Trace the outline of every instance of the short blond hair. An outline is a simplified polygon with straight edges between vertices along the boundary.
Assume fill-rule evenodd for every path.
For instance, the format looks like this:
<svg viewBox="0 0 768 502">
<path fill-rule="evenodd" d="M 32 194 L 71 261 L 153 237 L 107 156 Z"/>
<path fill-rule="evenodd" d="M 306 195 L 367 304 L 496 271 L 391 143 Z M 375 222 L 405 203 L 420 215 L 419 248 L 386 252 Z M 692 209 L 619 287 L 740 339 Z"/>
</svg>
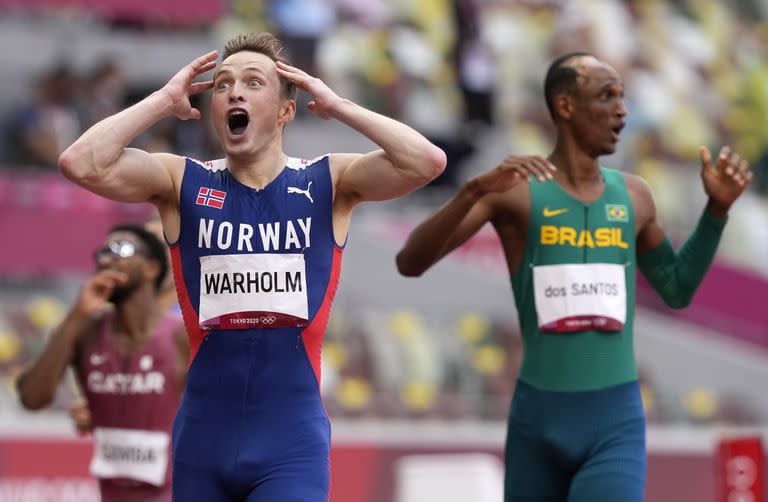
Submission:
<svg viewBox="0 0 768 502">
<path fill-rule="evenodd" d="M 267 32 L 259 32 L 257 33 L 242 33 L 233 37 L 226 42 L 223 53 L 222 61 L 236 53 L 244 51 L 248 51 L 263 54 L 276 62 L 278 61 L 289 64 L 288 60 L 283 56 L 283 46 L 279 39 L 271 33 Z M 279 76 L 281 91 L 281 97 L 284 99 L 295 100 L 297 96 L 297 88 L 289 79 Z"/>
</svg>

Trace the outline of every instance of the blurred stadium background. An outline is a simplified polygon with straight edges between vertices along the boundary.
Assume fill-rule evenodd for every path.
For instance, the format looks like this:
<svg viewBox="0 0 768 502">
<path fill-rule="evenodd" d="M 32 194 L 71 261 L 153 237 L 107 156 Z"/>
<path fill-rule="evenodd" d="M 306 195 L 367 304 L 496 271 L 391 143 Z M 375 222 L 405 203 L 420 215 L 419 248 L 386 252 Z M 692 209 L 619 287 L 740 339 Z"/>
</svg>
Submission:
<svg viewBox="0 0 768 502">
<path fill-rule="evenodd" d="M 494 165 L 508 152 L 548 154 L 551 131 L 540 87 L 548 63 L 557 53 L 586 49 L 611 62 L 625 78 L 629 118 L 619 151 L 603 164 L 643 175 L 652 185 L 664 223 L 677 244 L 690 233 L 706 200 L 698 176 L 697 146 L 730 144 L 750 161 L 757 175 L 752 188 L 734 207 L 715 265 L 689 310 L 671 312 L 642 284 L 638 290 L 636 348 L 649 424 L 648 501 L 760 501 L 733 492 L 755 490 L 754 471 L 726 476 L 726 460 L 716 453 L 721 440 L 741 437 L 768 438 L 768 210 L 768 0 L 653 0 L 193 0 L 0 0 L 0 299 L 0 502 L 96 501 L 96 484 L 87 477 L 90 440 L 76 438 L 65 411 L 78 393 L 71 380 L 63 383 L 52 409 L 32 415 L 22 411 L 14 393 L 14 376 L 40 349 L 90 271 L 91 251 L 113 223 L 145 220 L 151 208 L 110 203 L 67 183 L 56 171 L 56 157 L 84 128 L 163 85 L 180 67 L 240 31 L 269 30 L 281 35 L 295 64 L 325 80 L 338 93 L 416 127 L 449 154 L 448 170 L 435 184 L 403 200 L 359 208 L 351 230 L 339 289 L 323 352 L 323 396 L 334 424 L 332 501 L 410 502 L 420 500 L 500 501 L 504 423 L 520 360 L 521 347 L 511 290 L 495 234 L 488 228 L 419 281 L 398 277 L 393 256 L 415 223 L 445 200 L 463 180 Z M 364 151 L 373 147 L 366 139 L 334 122 L 322 123 L 304 110 L 287 129 L 286 152 L 309 159 L 329 151 Z M 173 151 L 203 160 L 221 156 L 207 122 L 166 120 L 136 140 L 137 145 L 152 151 Z M 199 99 L 204 115 L 208 96 Z"/>
</svg>

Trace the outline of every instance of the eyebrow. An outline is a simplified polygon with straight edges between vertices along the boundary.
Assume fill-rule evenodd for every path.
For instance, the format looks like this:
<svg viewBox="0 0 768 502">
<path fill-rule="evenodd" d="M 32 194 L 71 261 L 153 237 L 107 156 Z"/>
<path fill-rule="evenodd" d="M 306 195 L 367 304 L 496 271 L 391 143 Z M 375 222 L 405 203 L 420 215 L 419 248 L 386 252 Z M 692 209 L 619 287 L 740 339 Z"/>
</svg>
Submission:
<svg viewBox="0 0 768 502">
<path fill-rule="evenodd" d="M 600 89 L 603 90 L 607 89 L 614 86 L 624 87 L 624 82 L 621 80 L 612 80 L 602 85 Z"/>
<path fill-rule="evenodd" d="M 244 72 L 251 71 L 256 72 L 266 77 L 266 74 L 261 68 L 253 66 L 249 66 L 243 69 Z M 214 79 L 224 74 L 229 74 L 230 76 L 233 72 L 230 69 L 222 68 L 215 74 Z"/>
</svg>

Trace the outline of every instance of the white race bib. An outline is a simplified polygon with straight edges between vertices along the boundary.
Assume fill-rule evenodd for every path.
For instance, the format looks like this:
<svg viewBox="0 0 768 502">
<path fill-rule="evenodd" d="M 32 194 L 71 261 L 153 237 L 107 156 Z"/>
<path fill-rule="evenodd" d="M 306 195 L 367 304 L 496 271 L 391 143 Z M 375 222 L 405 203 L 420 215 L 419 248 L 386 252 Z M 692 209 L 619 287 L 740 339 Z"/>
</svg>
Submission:
<svg viewBox="0 0 768 502">
<path fill-rule="evenodd" d="M 565 264 L 557 265 L 534 266 L 533 272 L 535 303 L 540 331 L 547 333 L 561 333 L 590 330 L 607 331 L 622 331 L 626 320 L 626 291 L 625 266 L 617 264 Z"/>
<path fill-rule="evenodd" d="M 200 324 L 202 328 L 231 329 L 297 327 L 307 326 L 308 312 L 306 268 L 303 254 L 237 254 L 204 256 L 200 258 L 201 268 L 200 291 Z"/>
<path fill-rule="evenodd" d="M 93 432 L 94 446 L 94 452 L 90 467 L 91 474 L 100 478 L 126 478 L 145 482 L 157 486 L 162 486 L 165 482 L 170 438 L 166 432 L 96 427 Z"/>
</svg>

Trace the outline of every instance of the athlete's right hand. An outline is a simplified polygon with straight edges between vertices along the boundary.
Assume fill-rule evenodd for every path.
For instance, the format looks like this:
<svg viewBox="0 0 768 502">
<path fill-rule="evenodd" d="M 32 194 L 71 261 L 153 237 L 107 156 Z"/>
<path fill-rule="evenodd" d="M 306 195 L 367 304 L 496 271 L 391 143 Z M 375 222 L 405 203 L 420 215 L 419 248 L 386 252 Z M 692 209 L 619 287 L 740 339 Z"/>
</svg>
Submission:
<svg viewBox="0 0 768 502">
<path fill-rule="evenodd" d="M 123 284 L 129 279 L 125 273 L 109 269 L 105 269 L 99 271 L 93 276 L 86 281 L 81 290 L 76 306 L 77 311 L 84 315 L 90 316 L 98 313 L 106 306 L 112 293 L 116 287 Z"/>
<path fill-rule="evenodd" d="M 212 51 L 197 58 L 178 72 L 161 90 L 173 103 L 171 112 L 177 117 L 182 120 L 193 119 L 200 119 L 201 115 L 199 110 L 192 107 L 190 102 L 189 97 L 200 92 L 204 91 L 213 87 L 213 80 L 198 82 L 192 82 L 195 78 L 215 68 L 218 55 L 218 51 Z"/>
<path fill-rule="evenodd" d="M 556 170 L 555 166 L 542 157 L 536 156 L 523 156 L 509 155 L 500 164 L 491 170 L 475 178 L 473 182 L 482 193 L 501 193 L 509 190 L 523 181 L 530 183 L 533 176 L 542 182 L 552 178 L 552 173 Z"/>
<path fill-rule="evenodd" d="M 91 413 L 86 401 L 80 400 L 71 405 L 69 409 L 69 414 L 74 424 L 77 431 L 81 436 L 92 432 L 93 428 Z"/>
</svg>

